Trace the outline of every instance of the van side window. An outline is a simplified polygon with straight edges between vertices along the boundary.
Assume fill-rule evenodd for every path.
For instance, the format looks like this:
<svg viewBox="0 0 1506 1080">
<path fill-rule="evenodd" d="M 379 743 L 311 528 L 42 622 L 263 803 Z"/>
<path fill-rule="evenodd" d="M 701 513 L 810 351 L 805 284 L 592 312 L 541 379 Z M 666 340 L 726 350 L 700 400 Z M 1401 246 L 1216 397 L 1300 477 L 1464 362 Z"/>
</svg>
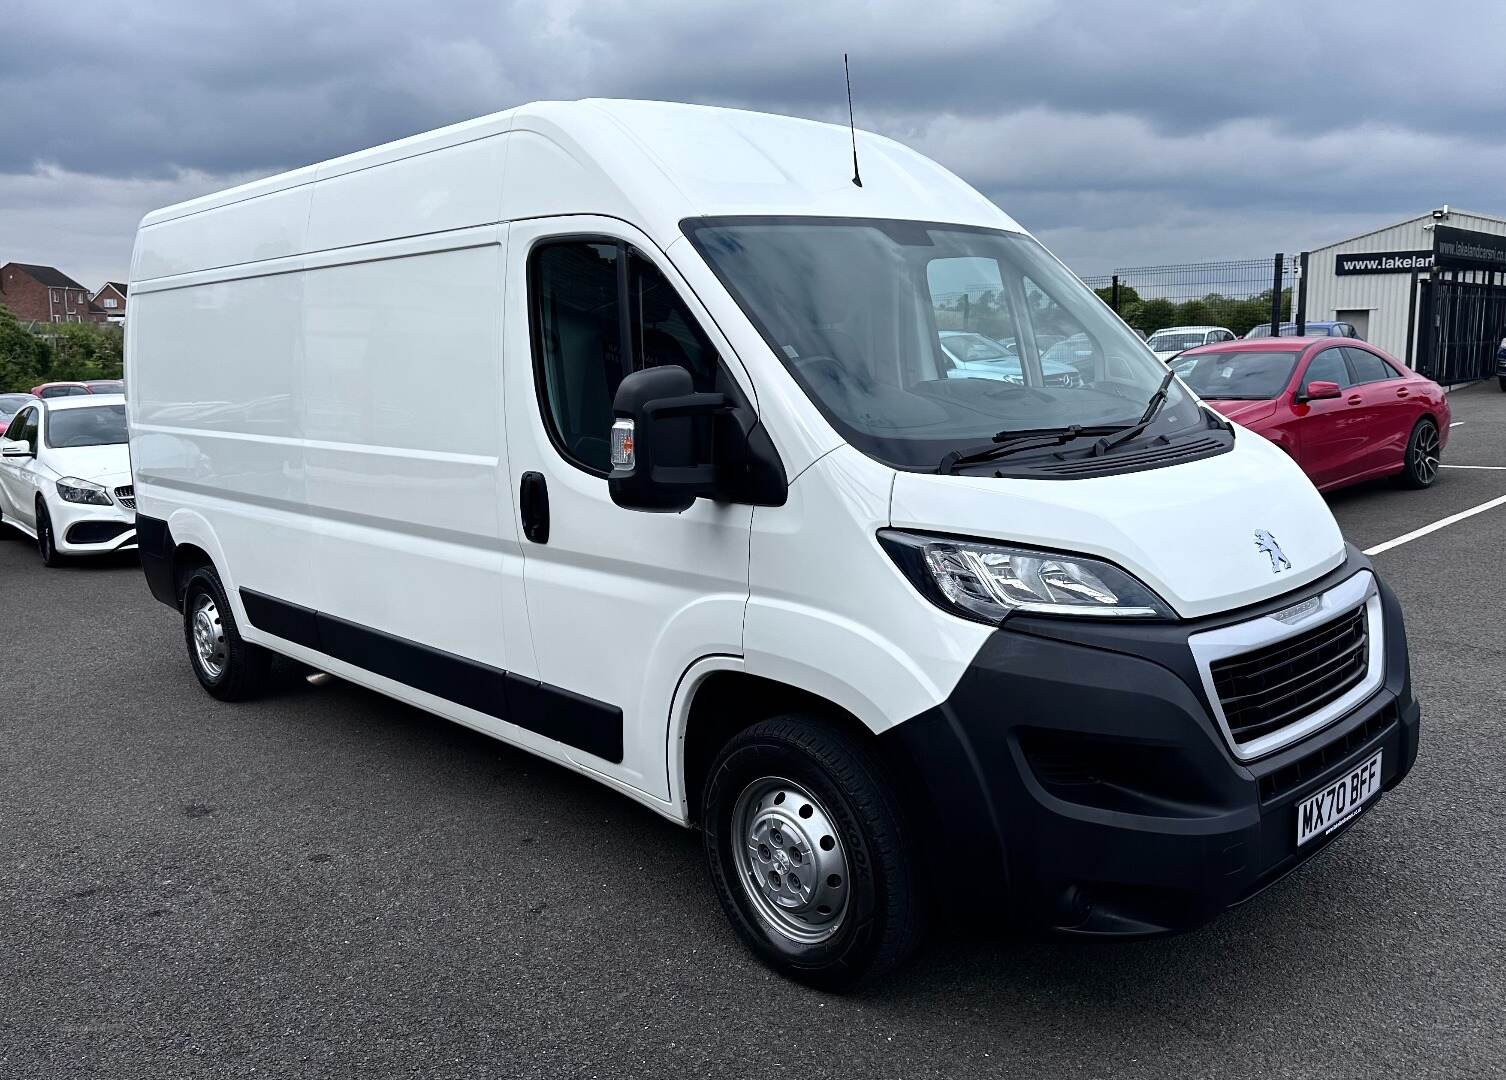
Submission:
<svg viewBox="0 0 1506 1080">
<path fill-rule="evenodd" d="M 697 392 L 715 391 L 719 354 L 673 287 L 653 264 L 636 251 L 629 249 L 629 326 L 632 344 L 631 370 L 676 363 L 691 372 Z"/>
<path fill-rule="evenodd" d="M 532 294 L 537 378 L 540 398 L 551 434 L 562 454 L 594 471 L 606 472 L 610 462 L 609 432 L 613 420 L 612 401 L 623 374 L 621 306 L 619 302 L 619 263 L 623 254 L 616 243 L 571 241 L 542 245 L 532 256 Z"/>
<path fill-rule="evenodd" d="M 715 390 L 720 356 L 678 294 L 650 260 L 624 243 L 611 240 L 567 240 L 541 244 L 531 256 L 530 275 L 536 376 L 545 422 L 560 453 L 576 465 L 604 476 L 610 471 L 609 433 L 613 421 L 612 404 L 624 375 L 644 367 L 674 364 L 687 368 L 698 391 Z"/>
</svg>

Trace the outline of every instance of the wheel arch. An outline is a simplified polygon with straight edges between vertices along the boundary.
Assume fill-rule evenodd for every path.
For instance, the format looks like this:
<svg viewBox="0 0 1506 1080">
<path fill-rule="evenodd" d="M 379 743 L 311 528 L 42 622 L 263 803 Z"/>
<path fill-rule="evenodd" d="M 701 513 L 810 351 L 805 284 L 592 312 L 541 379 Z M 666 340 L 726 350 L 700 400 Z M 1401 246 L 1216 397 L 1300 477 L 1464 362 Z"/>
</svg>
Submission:
<svg viewBox="0 0 1506 1080">
<path fill-rule="evenodd" d="M 671 791 L 681 818 L 689 825 L 699 822 L 704 784 L 717 752 L 737 733 L 762 720 L 785 713 L 807 713 L 820 716 L 856 740 L 873 748 L 908 803 L 921 795 L 917 773 L 901 755 L 894 754 L 892 741 L 879 738 L 871 727 L 840 704 L 804 688 L 748 672 L 739 657 L 708 657 L 694 666 L 682 680 L 672 713 L 668 742 Z"/>
</svg>

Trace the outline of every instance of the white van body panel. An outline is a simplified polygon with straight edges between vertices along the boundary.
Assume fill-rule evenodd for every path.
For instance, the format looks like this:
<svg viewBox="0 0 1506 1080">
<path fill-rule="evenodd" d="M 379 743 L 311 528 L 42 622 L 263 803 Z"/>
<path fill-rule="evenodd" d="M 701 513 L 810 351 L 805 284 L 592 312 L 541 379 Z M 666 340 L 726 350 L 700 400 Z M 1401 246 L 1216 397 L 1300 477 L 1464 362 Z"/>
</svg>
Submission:
<svg viewBox="0 0 1506 1080">
<path fill-rule="evenodd" d="M 892 514 L 895 527 L 934 532 L 943 521 L 947 531 L 1053 550 L 1065 550 L 1097 556 L 1129 571 L 1165 599 L 1180 616 L 1194 618 L 1258 602 L 1288 592 L 1335 569 L 1345 559 L 1345 543 L 1327 506 L 1290 457 L 1261 437 L 1240 428 L 1231 452 L 1193 462 L 1109 477 L 1063 481 L 1000 479 L 982 475 L 948 476 L 899 472 L 895 479 Z M 1292 567 L 1274 574 L 1270 558 L 1258 550 L 1253 538 L 1257 528 L 1274 534 Z"/>
<path fill-rule="evenodd" d="M 877 532 L 889 524 L 890 490 L 896 473 L 846 445 L 823 457 L 791 484 L 785 507 L 755 509 L 745 643 L 748 672 L 807 689 L 842 706 L 877 733 L 944 701 L 993 628 L 940 612 L 908 581 L 878 544 Z"/>
</svg>

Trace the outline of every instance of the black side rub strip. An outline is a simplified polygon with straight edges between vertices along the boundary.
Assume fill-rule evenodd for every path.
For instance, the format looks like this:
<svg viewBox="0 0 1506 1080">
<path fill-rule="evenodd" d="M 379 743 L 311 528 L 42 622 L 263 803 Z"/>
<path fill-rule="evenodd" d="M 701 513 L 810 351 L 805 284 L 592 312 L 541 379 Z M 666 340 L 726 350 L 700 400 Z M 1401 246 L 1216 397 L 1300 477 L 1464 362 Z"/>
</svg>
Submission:
<svg viewBox="0 0 1506 1080">
<path fill-rule="evenodd" d="M 505 721 L 617 764 L 623 760 L 623 725 L 621 708 L 522 676 L 242 587 L 239 592 L 248 618 L 255 628 L 424 692 Z"/>
</svg>

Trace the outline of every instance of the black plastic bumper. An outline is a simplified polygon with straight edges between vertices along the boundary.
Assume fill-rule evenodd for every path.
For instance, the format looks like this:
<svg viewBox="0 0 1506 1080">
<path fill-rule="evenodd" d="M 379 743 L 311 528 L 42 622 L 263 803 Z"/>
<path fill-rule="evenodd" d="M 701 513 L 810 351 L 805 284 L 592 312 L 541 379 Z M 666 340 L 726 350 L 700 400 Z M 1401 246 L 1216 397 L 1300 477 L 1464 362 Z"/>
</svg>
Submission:
<svg viewBox="0 0 1506 1080">
<path fill-rule="evenodd" d="M 1011 919 L 1086 935 L 1137 936 L 1189 928 L 1252 896 L 1321 850 L 1350 825 L 1296 847 L 1296 805 L 1382 749 L 1382 785 L 1387 790 L 1406 776 L 1416 758 L 1420 710 L 1412 697 L 1402 616 L 1393 594 L 1380 584 L 1385 626 L 1385 673 L 1382 687 L 1358 707 L 1315 734 L 1255 762 L 1239 763 L 1213 719 L 1186 639 L 1192 634 L 1291 605 L 1369 567 L 1353 548 L 1345 565 L 1319 581 L 1273 602 L 1204 620 L 1158 625 L 1015 618 L 990 638 L 949 699 L 883 736 L 917 777 L 938 844 L 936 872 L 949 874 L 963 914 Z"/>
</svg>

